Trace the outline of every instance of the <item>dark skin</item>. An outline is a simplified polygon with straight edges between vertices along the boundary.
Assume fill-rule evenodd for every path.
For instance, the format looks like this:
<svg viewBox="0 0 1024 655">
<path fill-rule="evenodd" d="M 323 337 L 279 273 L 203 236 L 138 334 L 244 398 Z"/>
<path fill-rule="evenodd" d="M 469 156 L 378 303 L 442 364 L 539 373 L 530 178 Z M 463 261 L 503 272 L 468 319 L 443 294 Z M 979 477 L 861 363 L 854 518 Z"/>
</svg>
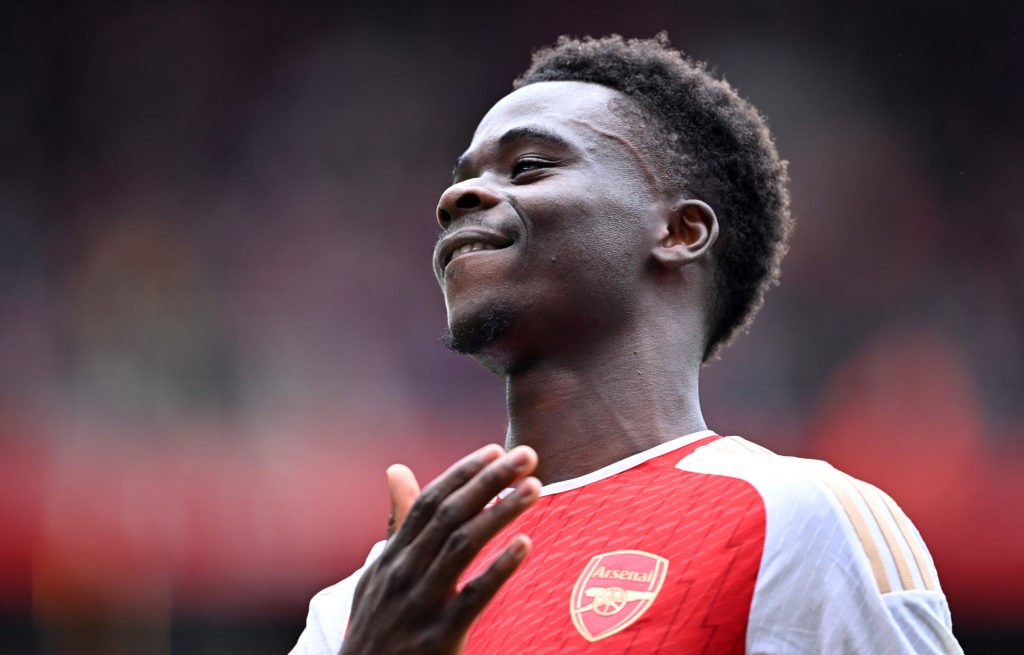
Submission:
<svg viewBox="0 0 1024 655">
<path fill-rule="evenodd" d="M 578 82 L 546 82 L 524 87 L 498 102 L 482 120 L 467 151 L 459 158 L 454 183 L 441 197 L 437 213 L 444 232 L 435 251 L 435 271 L 445 297 L 450 326 L 471 325 L 498 304 L 514 316 L 507 329 L 473 355 L 506 379 L 509 417 L 506 449 L 491 445 L 460 461 L 421 492 L 411 470 L 399 465 L 387 470 L 396 531 L 379 559 L 365 573 L 358 586 L 342 653 L 460 653 L 473 620 L 530 552 L 526 535 L 515 536 L 485 572 L 459 590 L 456 580 L 488 540 L 536 501 L 541 485 L 580 476 L 659 444 L 706 427 L 699 406 L 698 377 L 705 341 L 705 314 L 712 274 L 710 251 L 719 231 L 714 211 L 702 202 L 686 198 L 644 153 L 637 126 L 615 110 L 616 102 L 632 102 L 606 87 Z M 510 485 L 515 491 L 486 512 L 487 501 Z"/>
</svg>

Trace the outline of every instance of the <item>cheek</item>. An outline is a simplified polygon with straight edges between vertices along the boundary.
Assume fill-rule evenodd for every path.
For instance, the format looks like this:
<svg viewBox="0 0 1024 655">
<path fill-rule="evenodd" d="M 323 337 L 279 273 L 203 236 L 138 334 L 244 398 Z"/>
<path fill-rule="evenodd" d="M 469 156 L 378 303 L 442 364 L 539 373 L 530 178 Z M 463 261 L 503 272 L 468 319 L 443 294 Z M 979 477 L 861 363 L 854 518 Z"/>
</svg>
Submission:
<svg viewBox="0 0 1024 655">
<path fill-rule="evenodd" d="M 590 207 L 578 222 L 568 226 L 547 238 L 538 239 L 538 256 L 530 259 L 544 268 L 544 276 L 564 287 L 572 287 L 576 293 L 583 293 L 588 296 L 597 296 L 625 284 L 631 284 L 642 270 L 645 259 L 643 251 L 642 232 L 636 219 L 615 207 L 605 206 Z"/>
<path fill-rule="evenodd" d="M 585 234 L 585 249 L 595 257 L 612 262 L 625 264 L 638 257 L 647 232 L 647 217 L 630 198 L 612 195 L 602 197 L 589 204 L 584 225 L 579 226 L 579 230 Z"/>
<path fill-rule="evenodd" d="M 556 195 L 549 189 L 537 189 L 545 193 L 523 199 L 521 208 L 527 217 L 528 245 L 531 255 L 523 262 L 530 266 L 538 265 L 555 269 L 552 274 L 585 269 L 590 277 L 618 274 L 627 270 L 638 270 L 645 259 L 643 252 L 649 231 L 650 213 L 650 198 L 643 199 L 633 186 L 615 187 L 608 179 L 596 181 L 582 178 L 573 180 Z"/>
</svg>

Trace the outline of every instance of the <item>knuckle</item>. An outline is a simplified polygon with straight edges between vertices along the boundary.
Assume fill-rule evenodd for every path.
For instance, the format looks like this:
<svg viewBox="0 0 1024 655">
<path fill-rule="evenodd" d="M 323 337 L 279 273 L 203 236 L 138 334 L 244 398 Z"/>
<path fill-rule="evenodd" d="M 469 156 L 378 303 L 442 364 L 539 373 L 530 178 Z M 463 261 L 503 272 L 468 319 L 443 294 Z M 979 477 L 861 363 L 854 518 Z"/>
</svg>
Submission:
<svg viewBox="0 0 1024 655">
<path fill-rule="evenodd" d="M 414 644 L 410 652 L 420 655 L 440 655 L 446 651 L 442 645 L 445 641 L 445 631 L 438 627 L 431 627 L 424 630 Z"/>
<path fill-rule="evenodd" d="M 452 500 L 448 500 L 439 506 L 435 514 L 435 520 L 443 526 L 452 527 L 460 523 L 461 509 Z"/>
<path fill-rule="evenodd" d="M 410 521 L 414 523 L 418 523 L 424 520 L 434 513 L 439 501 L 436 491 L 425 491 L 412 505 L 406 517 L 406 521 Z"/>
<path fill-rule="evenodd" d="M 387 576 L 387 582 L 388 588 L 394 591 L 403 591 L 409 589 L 415 580 L 415 576 L 411 568 L 406 561 L 403 559 L 396 562 L 390 569 Z"/>
<path fill-rule="evenodd" d="M 506 485 L 513 472 L 509 467 L 500 466 L 490 467 L 481 474 L 481 481 L 489 488 L 494 488 L 499 490 Z"/>
<path fill-rule="evenodd" d="M 471 462 L 452 471 L 451 476 L 456 485 L 460 487 L 473 478 L 477 464 L 475 462 Z"/>
<path fill-rule="evenodd" d="M 448 471 L 439 478 L 433 481 L 424 489 L 424 494 L 428 491 L 438 492 L 439 489 L 446 489 L 446 493 L 461 487 L 474 477 L 478 465 L 473 461 L 467 462 Z"/>
<path fill-rule="evenodd" d="M 443 490 L 437 485 L 430 485 L 424 490 L 414 503 L 413 506 L 419 505 L 423 508 L 431 510 L 435 509 L 442 501 L 444 494 Z"/>
<path fill-rule="evenodd" d="M 472 552 L 473 540 L 466 529 L 459 529 L 452 532 L 446 541 L 445 548 L 448 554 L 455 557 L 466 556 Z"/>
</svg>

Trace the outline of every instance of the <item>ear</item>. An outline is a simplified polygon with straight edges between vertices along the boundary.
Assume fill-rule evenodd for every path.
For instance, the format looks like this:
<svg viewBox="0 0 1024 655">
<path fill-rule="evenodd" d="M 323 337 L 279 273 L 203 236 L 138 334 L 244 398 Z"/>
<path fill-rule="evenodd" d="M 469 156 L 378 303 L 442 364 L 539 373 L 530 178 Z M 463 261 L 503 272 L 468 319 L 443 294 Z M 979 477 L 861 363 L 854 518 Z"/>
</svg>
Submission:
<svg viewBox="0 0 1024 655">
<path fill-rule="evenodd" d="M 693 199 L 687 199 L 679 202 L 666 210 L 664 223 L 659 227 L 660 232 L 658 242 L 652 251 L 655 261 L 665 268 L 678 268 L 696 261 L 705 256 L 718 237 L 719 229 L 717 218 L 712 208 L 704 202 Z"/>
</svg>

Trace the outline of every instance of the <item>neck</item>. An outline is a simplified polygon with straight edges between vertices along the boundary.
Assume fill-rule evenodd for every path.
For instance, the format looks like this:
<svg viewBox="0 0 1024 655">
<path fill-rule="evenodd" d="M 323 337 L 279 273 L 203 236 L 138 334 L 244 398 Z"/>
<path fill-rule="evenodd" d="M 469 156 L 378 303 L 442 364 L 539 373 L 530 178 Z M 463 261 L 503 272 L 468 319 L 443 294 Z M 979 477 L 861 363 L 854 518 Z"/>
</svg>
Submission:
<svg viewBox="0 0 1024 655">
<path fill-rule="evenodd" d="M 668 353 L 636 343 L 609 353 L 606 348 L 587 357 L 564 360 L 541 359 L 507 377 L 507 396 L 509 420 L 506 448 L 526 443 L 537 451 L 540 461 L 534 474 L 545 484 L 580 476 L 669 440 L 706 428 L 700 409 L 698 389 L 699 361 L 680 366 L 675 350 Z"/>
</svg>

